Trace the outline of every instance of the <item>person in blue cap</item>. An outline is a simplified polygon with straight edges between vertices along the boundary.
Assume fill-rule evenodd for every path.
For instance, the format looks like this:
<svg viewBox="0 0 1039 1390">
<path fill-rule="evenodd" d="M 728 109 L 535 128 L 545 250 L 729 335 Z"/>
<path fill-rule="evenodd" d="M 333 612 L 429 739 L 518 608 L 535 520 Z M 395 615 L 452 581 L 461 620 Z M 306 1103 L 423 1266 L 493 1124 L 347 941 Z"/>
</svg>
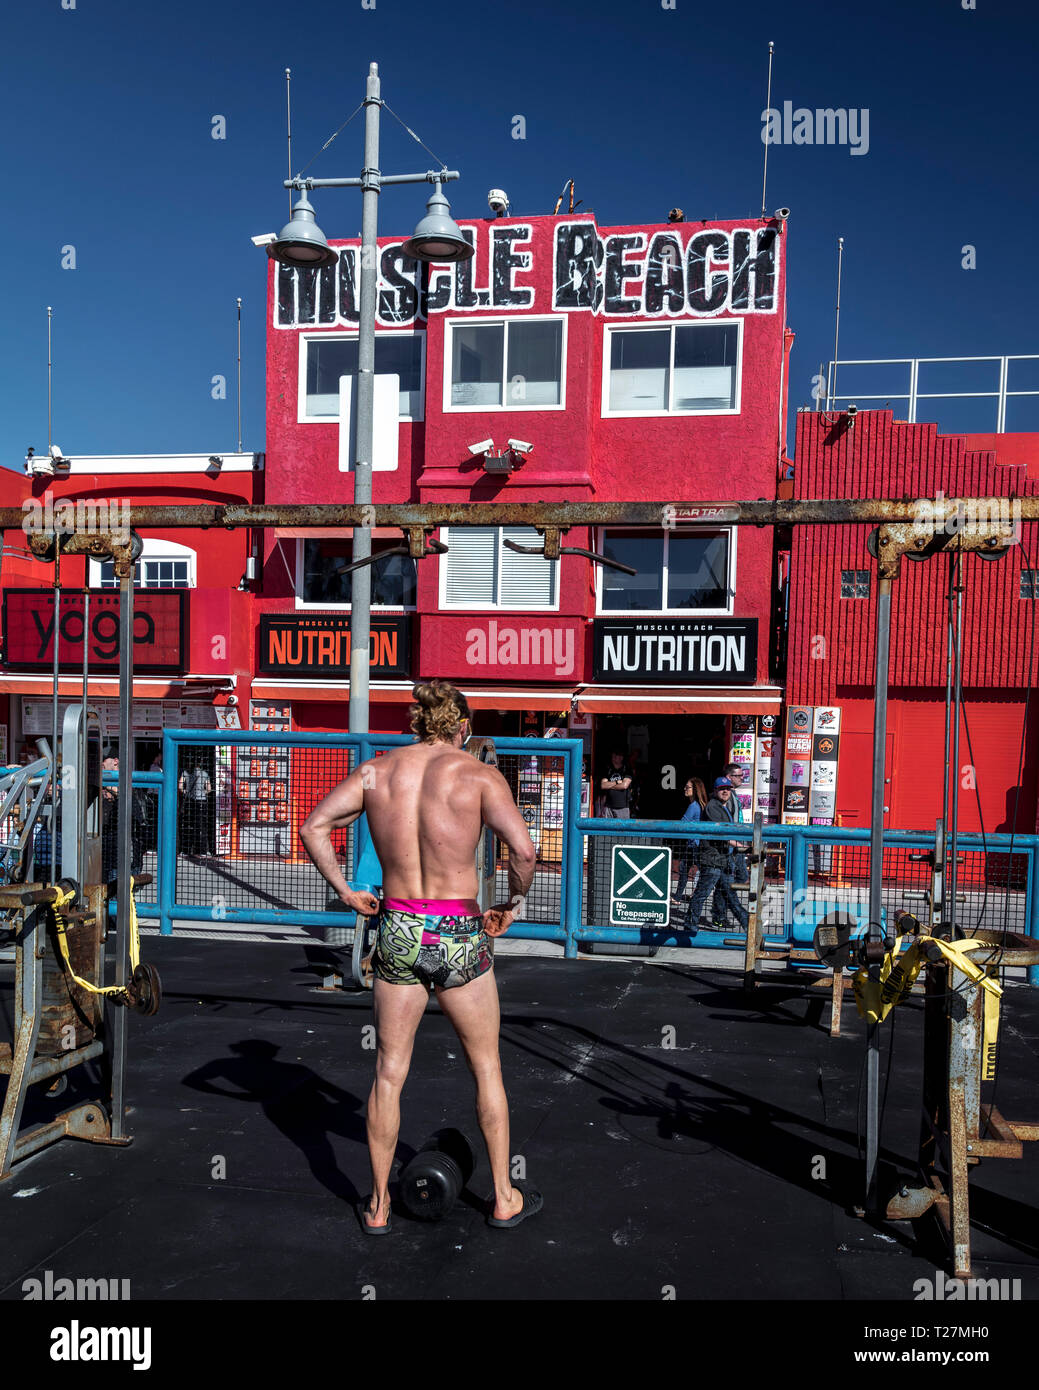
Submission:
<svg viewBox="0 0 1039 1390">
<path fill-rule="evenodd" d="M 748 915 L 733 890 L 733 850 L 738 846 L 736 841 L 704 837 L 700 843 L 699 853 L 700 875 L 691 901 L 686 924 L 691 930 L 697 930 L 700 924 L 700 915 L 709 896 L 714 895 L 711 927 L 715 930 L 726 930 L 726 911 L 733 913 L 742 930 L 747 930 Z M 733 784 L 726 776 L 715 779 L 713 794 L 704 811 L 702 820 L 706 823 L 731 824 L 733 818 L 728 804 L 733 795 Z"/>
</svg>

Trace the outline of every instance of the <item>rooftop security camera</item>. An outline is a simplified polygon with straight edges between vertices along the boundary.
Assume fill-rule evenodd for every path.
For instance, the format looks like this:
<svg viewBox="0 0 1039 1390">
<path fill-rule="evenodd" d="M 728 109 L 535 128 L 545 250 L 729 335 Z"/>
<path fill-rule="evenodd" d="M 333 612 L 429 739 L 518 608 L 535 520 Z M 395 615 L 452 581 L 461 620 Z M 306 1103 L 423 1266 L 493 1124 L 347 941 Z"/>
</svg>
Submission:
<svg viewBox="0 0 1039 1390">
<path fill-rule="evenodd" d="M 49 451 L 51 458 L 55 460 L 60 460 L 63 456 L 59 446 L 55 445 L 51 445 Z"/>
<path fill-rule="evenodd" d="M 781 207 L 774 211 L 774 215 L 775 219 L 781 222 L 785 222 L 790 216 L 790 208 Z"/>
<path fill-rule="evenodd" d="M 277 234 L 274 232 L 251 237 L 251 241 L 255 246 L 260 247 L 270 244 L 277 240 Z"/>
<path fill-rule="evenodd" d="M 488 453 L 493 447 L 493 439 L 487 439 L 478 443 L 467 445 L 468 451 L 475 457 Z"/>
<path fill-rule="evenodd" d="M 487 195 L 488 207 L 497 216 L 504 216 L 508 211 L 510 206 L 508 197 L 504 189 L 492 188 Z"/>
<path fill-rule="evenodd" d="M 534 444 L 513 439 L 509 439 L 507 442 L 510 449 L 515 452 L 523 454 L 528 454 L 533 451 Z"/>
<path fill-rule="evenodd" d="M 858 407 L 854 402 L 848 405 L 846 413 L 853 419 L 858 412 Z"/>
<path fill-rule="evenodd" d="M 226 704 L 231 707 L 235 707 L 239 704 L 238 696 L 232 693 L 227 696 Z"/>
</svg>

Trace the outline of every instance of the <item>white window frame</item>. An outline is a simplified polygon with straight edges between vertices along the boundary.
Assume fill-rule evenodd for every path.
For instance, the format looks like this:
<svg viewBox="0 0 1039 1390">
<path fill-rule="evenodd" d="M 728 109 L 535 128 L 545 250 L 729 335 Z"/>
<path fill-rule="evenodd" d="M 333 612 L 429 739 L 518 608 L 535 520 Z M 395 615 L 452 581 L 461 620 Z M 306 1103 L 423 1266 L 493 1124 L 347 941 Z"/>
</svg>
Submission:
<svg viewBox="0 0 1039 1390">
<path fill-rule="evenodd" d="M 463 603 L 448 603 L 447 598 L 447 572 L 448 554 L 443 554 L 439 557 L 438 606 L 441 611 L 452 612 L 525 612 L 533 614 L 558 613 L 560 606 L 560 560 L 551 561 L 555 568 L 553 585 L 554 599 L 552 604 L 534 608 L 524 604 L 486 603 L 469 602 Z M 501 593 L 501 559 L 505 549 L 502 537 L 503 526 L 492 528 L 497 531 L 496 552 L 496 590 Z M 439 532 L 439 539 L 450 548 L 450 527 L 442 527 Z M 540 538 L 534 530 L 531 537 L 531 544 L 535 546 Z"/>
<path fill-rule="evenodd" d="M 728 594 L 727 606 L 720 608 L 662 608 L 657 610 L 604 608 L 602 603 L 604 567 L 596 564 L 596 616 L 610 618 L 649 618 L 660 616 L 689 618 L 733 616 L 736 594 L 737 556 L 737 527 L 717 527 L 683 526 L 674 529 L 617 525 L 597 528 L 597 545 L 599 553 L 605 553 L 603 548 L 607 531 L 640 531 L 656 535 L 663 534 L 665 542 L 662 581 L 662 594 L 667 595 L 668 563 L 671 535 L 726 535 L 728 539 L 728 566 L 725 584 Z"/>
<path fill-rule="evenodd" d="M 359 336 L 358 331 L 327 330 L 322 332 L 299 332 L 299 341 L 297 407 L 297 424 L 338 424 L 338 415 L 307 415 L 307 344 L 312 341 L 357 340 Z M 421 340 L 420 349 L 421 359 L 420 372 L 419 409 L 417 414 L 398 414 L 398 422 L 407 424 L 424 422 L 425 416 L 427 331 L 418 329 L 378 330 L 375 338 L 417 337 Z"/>
<path fill-rule="evenodd" d="M 566 409 L 567 351 L 568 326 L 566 314 L 547 315 L 514 314 L 483 317 L 456 317 L 445 319 L 443 402 L 444 413 L 487 413 L 506 414 L 514 412 L 557 412 Z M 561 323 L 560 400 L 558 404 L 525 403 L 508 399 L 509 381 L 508 374 L 508 336 L 510 323 L 526 324 L 535 322 Z M 502 404 L 454 405 L 451 399 L 453 359 L 453 337 L 455 327 L 490 327 L 504 324 L 502 396 Z"/>
<path fill-rule="evenodd" d="M 601 418 L 694 418 L 706 416 L 733 416 L 741 414 L 742 368 L 744 337 L 744 319 L 736 316 L 729 318 L 714 318 L 698 320 L 672 319 L 635 323 L 608 323 L 604 325 L 602 364 Z M 738 336 L 737 348 L 735 405 L 731 408 L 684 409 L 680 410 L 669 407 L 664 409 L 628 411 L 609 409 L 612 347 L 612 334 L 618 332 L 670 331 L 670 348 L 668 372 L 669 399 L 673 401 L 674 387 L 675 328 L 715 327 L 719 325 L 735 324 Z"/>
<path fill-rule="evenodd" d="M 144 537 L 142 541 L 142 551 L 138 561 L 188 560 L 189 589 L 197 588 L 197 556 L 195 550 L 181 543 L 156 537 Z M 89 573 L 88 584 L 91 589 L 101 589 L 101 568 L 103 561 L 91 557 L 89 561 Z M 171 592 L 179 591 L 174 588 Z"/>
<path fill-rule="evenodd" d="M 302 594 L 304 575 L 304 539 L 297 538 L 294 571 L 294 587 L 295 609 L 305 611 L 342 612 L 349 613 L 352 608 L 352 603 L 321 602 L 303 601 Z M 372 601 L 371 612 L 387 614 L 401 614 L 417 612 L 418 590 L 417 564 L 416 566 L 416 603 L 408 606 L 379 604 Z"/>
</svg>

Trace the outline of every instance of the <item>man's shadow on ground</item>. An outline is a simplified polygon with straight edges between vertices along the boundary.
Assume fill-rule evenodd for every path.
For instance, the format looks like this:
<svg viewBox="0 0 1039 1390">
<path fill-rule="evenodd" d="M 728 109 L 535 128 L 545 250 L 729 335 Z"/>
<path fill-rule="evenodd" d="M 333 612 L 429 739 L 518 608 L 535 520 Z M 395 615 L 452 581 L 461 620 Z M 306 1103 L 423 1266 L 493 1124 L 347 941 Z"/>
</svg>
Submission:
<svg viewBox="0 0 1039 1390">
<path fill-rule="evenodd" d="M 363 1196 L 340 1170 L 329 1135 L 335 1134 L 366 1147 L 366 1133 L 362 1099 L 334 1085 L 303 1064 L 277 1061 L 278 1046 L 264 1039 L 247 1039 L 229 1045 L 235 1056 L 210 1061 L 183 1078 L 183 1084 L 204 1093 L 259 1105 L 268 1121 L 302 1151 L 314 1176 L 336 1197 L 355 1205 Z M 398 1156 L 406 1163 L 414 1152 L 398 1143 Z"/>
</svg>

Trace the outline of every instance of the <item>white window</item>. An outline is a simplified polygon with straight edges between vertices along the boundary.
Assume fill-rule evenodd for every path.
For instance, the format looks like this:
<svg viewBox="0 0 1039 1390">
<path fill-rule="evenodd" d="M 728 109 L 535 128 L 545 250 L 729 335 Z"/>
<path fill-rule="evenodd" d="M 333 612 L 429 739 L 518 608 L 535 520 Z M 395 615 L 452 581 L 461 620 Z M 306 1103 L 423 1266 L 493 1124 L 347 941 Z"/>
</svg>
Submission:
<svg viewBox="0 0 1039 1390">
<path fill-rule="evenodd" d="M 565 359 L 564 319 L 558 318 L 533 318 L 525 317 L 502 320 L 448 321 L 445 354 L 444 410 L 464 411 L 561 409 L 564 405 Z"/>
<path fill-rule="evenodd" d="M 142 555 L 135 565 L 134 588 L 192 588 L 196 586 L 196 551 L 179 543 L 159 538 L 144 538 Z M 89 569 L 89 585 L 93 588 L 114 589 L 119 587 L 112 560 L 102 561 L 91 559 Z"/>
<path fill-rule="evenodd" d="M 606 327 L 604 336 L 602 416 L 640 416 L 674 414 L 738 414 L 740 407 L 740 375 L 742 320 L 642 327 Z"/>
<path fill-rule="evenodd" d="M 690 530 L 662 531 L 628 528 L 606 528 L 600 535 L 600 553 L 638 570 L 634 577 L 605 566 L 597 566 L 597 612 L 619 614 L 659 613 L 720 615 L 732 612 L 735 586 L 736 547 L 734 530 Z"/>
<path fill-rule="evenodd" d="M 296 608 L 350 609 L 353 572 L 343 572 L 353 559 L 352 537 L 297 540 L 296 585 Z M 371 605 L 373 609 L 414 609 L 416 600 L 416 560 L 394 553 L 371 564 Z M 375 555 L 400 545 L 402 539 L 380 539 L 371 541 L 371 553 Z"/>
<path fill-rule="evenodd" d="M 358 336 L 326 332 L 300 335 L 299 400 L 298 422 L 338 420 L 340 408 L 340 376 L 351 376 L 356 383 L 358 367 Z M 375 346 L 375 375 L 397 375 L 399 379 L 399 419 L 405 422 L 422 421 L 424 417 L 425 333 L 397 331 L 377 334 Z"/>
<path fill-rule="evenodd" d="M 539 555 L 526 555 L 510 549 L 504 542 L 509 541 L 537 550 L 542 548 L 542 538 L 530 527 L 455 527 L 443 529 L 442 539 L 449 549 L 440 561 L 440 607 L 447 608 L 558 609 L 558 561 L 550 561 Z"/>
</svg>

